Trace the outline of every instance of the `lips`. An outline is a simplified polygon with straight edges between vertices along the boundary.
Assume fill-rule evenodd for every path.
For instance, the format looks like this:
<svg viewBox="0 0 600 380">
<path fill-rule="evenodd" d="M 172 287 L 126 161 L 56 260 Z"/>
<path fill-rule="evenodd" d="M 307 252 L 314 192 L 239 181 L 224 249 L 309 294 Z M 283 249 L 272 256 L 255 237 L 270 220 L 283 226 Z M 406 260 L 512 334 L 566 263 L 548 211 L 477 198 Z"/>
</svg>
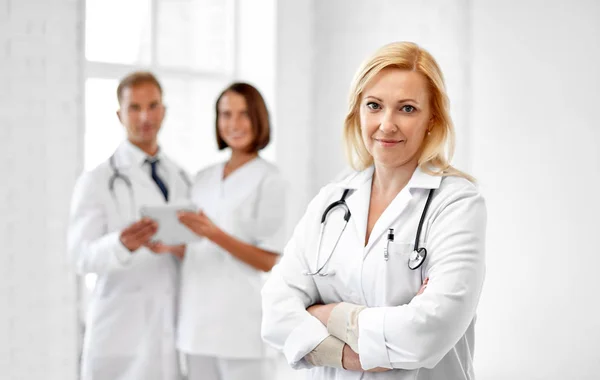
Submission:
<svg viewBox="0 0 600 380">
<path fill-rule="evenodd" d="M 229 138 L 234 139 L 240 139 L 245 137 L 247 135 L 243 134 L 241 135 L 228 135 Z"/>
<path fill-rule="evenodd" d="M 404 140 L 385 139 L 375 139 L 375 141 L 379 143 L 381 146 L 386 147 L 391 147 L 395 146 L 400 143 L 404 141 Z"/>
</svg>

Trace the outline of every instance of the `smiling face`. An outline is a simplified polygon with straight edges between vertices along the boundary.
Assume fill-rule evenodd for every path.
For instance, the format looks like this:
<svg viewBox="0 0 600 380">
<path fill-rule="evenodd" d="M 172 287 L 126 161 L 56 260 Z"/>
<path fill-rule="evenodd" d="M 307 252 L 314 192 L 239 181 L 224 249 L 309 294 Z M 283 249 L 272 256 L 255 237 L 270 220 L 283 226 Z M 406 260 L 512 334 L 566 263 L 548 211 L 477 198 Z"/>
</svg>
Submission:
<svg viewBox="0 0 600 380">
<path fill-rule="evenodd" d="M 361 134 L 365 146 L 376 166 L 395 168 L 403 166 L 417 166 L 420 152 L 432 118 L 428 85 L 425 77 L 417 72 L 395 68 L 386 68 L 377 74 L 364 89 L 359 107 Z"/>
<path fill-rule="evenodd" d="M 244 96 L 229 90 L 221 98 L 218 103 L 218 117 L 217 122 L 219 135 L 228 146 L 234 151 L 247 152 L 252 145 L 254 137 L 254 133 L 252 127 L 252 123 L 249 114 L 247 103 Z"/>
</svg>

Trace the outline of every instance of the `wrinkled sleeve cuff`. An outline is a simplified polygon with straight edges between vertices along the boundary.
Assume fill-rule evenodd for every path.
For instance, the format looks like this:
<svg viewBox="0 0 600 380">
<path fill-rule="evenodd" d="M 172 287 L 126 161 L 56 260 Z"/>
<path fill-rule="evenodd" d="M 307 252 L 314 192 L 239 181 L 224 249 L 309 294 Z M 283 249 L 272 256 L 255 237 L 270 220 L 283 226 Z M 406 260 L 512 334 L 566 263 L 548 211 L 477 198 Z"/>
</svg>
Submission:
<svg viewBox="0 0 600 380">
<path fill-rule="evenodd" d="M 359 334 L 358 319 L 359 314 L 367 307 L 360 305 L 355 305 L 350 303 L 342 302 L 333 309 L 327 323 L 327 331 L 333 336 L 348 344 L 353 351 L 358 352 L 358 338 Z"/>
<path fill-rule="evenodd" d="M 318 345 L 315 349 L 305 356 L 306 361 L 313 366 L 330 367 L 342 369 L 342 364 L 343 350 L 345 343 L 337 338 L 332 336 L 329 336 Z"/>
<path fill-rule="evenodd" d="M 366 370 L 372 369 L 377 367 L 392 368 L 389 358 L 387 348 L 384 332 L 386 308 L 367 308 L 360 313 L 358 317 L 358 327 L 359 331 L 358 346 L 358 351 L 356 351 L 359 355 L 362 368 Z"/>
<path fill-rule="evenodd" d="M 301 360 L 324 340 L 329 336 L 326 328 L 318 319 L 313 316 L 308 316 L 302 323 L 293 330 L 286 340 L 283 348 L 283 352 L 288 362 L 292 367 L 296 367 L 299 361 Z"/>
</svg>

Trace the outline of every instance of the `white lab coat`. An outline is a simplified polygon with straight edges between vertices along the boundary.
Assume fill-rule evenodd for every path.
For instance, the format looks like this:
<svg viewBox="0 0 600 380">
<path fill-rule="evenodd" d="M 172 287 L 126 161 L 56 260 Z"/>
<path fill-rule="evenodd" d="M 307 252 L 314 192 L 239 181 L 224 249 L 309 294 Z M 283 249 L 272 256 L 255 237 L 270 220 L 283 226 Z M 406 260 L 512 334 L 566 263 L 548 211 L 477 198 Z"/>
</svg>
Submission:
<svg viewBox="0 0 600 380">
<path fill-rule="evenodd" d="M 189 245 L 183 264 L 177 344 L 179 350 L 187 354 L 233 359 L 259 359 L 272 356 L 275 352 L 262 341 L 260 333 L 261 317 L 261 302 L 260 293 L 266 274 L 239 260 L 208 239 Z M 202 171 L 197 175 L 192 192 L 192 199 L 218 227 L 236 238 L 265 250 L 277 253 L 282 252 L 286 241 L 285 222 L 286 182 L 273 165 L 258 157 L 236 170 L 223 180 L 224 163 L 217 164 Z"/>
<path fill-rule="evenodd" d="M 117 179 L 114 184 L 114 193 L 118 203 L 113 198 L 109 189 L 109 181 L 114 172 L 107 161 L 91 171 L 83 173 L 78 180 L 73 194 L 68 237 L 68 248 L 78 274 L 96 273 L 98 277 L 88 308 L 82 358 L 82 380 L 144 379 L 174 380 L 179 378 L 179 368 L 175 345 L 176 300 L 178 288 L 178 261 L 170 254 L 156 254 L 143 247 L 131 254 L 121 243 L 119 239 L 121 230 L 140 218 L 139 208 L 144 205 L 156 205 L 165 204 L 164 198 L 158 187 L 151 178 L 149 165 L 143 163 L 146 157 L 142 151 L 126 140 L 119 146 L 114 155 L 115 163 L 119 171 L 132 182 L 133 199 L 124 181 Z M 180 168 L 159 152 L 158 173 L 169 189 L 169 202 L 188 199 L 189 187 Z"/>
<path fill-rule="evenodd" d="M 417 169 L 408 184 L 395 198 L 376 222 L 366 246 L 364 246 L 373 171 L 372 167 L 340 182 L 328 185 L 313 199 L 285 249 L 283 258 L 273 271 L 263 290 L 263 314 L 262 333 L 265 340 L 284 353 L 289 363 L 295 368 L 311 368 L 304 356 L 328 336 L 326 327 L 305 311 L 306 307 L 319 303 L 329 304 L 343 301 L 368 307 L 359 314 L 359 329 L 358 351 L 363 369 L 382 367 L 395 369 L 384 373 L 364 373 L 324 367 L 310 369 L 310 379 L 432 379 L 472 380 L 474 376 L 472 364 L 475 314 L 484 278 L 484 249 L 486 214 L 484 200 L 473 184 L 463 178 L 430 176 Z M 335 271 L 333 276 L 306 276 L 301 272 L 317 270 L 315 261 L 321 217 L 327 206 L 340 199 L 344 189 L 353 189 L 346 201 L 352 214 L 349 222 L 330 261 L 324 268 L 325 273 Z M 408 257 L 412 250 L 420 217 L 430 188 L 436 189 L 426 216 L 419 245 L 428 249 L 428 256 L 423 266 L 413 272 L 407 267 Z M 343 209 L 337 208 L 329 217 L 319 263 L 324 263 L 343 227 Z M 394 228 L 395 240 L 390 245 L 388 261 L 383 260 L 388 228 Z M 430 278 L 428 287 L 422 295 L 415 296 L 426 276 Z"/>
</svg>

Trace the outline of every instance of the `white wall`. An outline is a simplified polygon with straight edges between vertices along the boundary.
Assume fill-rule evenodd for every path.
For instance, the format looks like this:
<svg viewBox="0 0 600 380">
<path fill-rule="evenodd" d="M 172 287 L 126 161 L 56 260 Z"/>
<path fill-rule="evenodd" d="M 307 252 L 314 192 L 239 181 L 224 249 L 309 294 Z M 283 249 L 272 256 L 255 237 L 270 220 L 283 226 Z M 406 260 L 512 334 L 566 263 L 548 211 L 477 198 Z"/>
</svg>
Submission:
<svg viewBox="0 0 600 380">
<path fill-rule="evenodd" d="M 474 55 L 472 64 L 471 165 L 487 199 L 489 217 L 487 253 L 488 276 L 479 310 L 476 363 L 480 379 L 579 380 L 600 378 L 600 307 L 598 303 L 600 249 L 596 240 L 599 230 L 600 199 L 597 195 L 600 182 L 599 128 L 597 111 L 600 103 L 600 22 L 600 3 L 596 1 L 505 1 L 474 1 L 472 34 Z"/>
<path fill-rule="evenodd" d="M 313 144 L 315 126 L 314 119 L 314 82 L 313 55 L 314 33 L 313 29 L 314 15 L 314 0 L 278 2 L 276 13 L 277 24 L 276 57 L 276 78 L 275 83 L 276 105 L 275 123 L 277 136 L 277 163 L 290 185 L 291 195 L 288 207 L 290 211 L 290 224 L 294 225 L 304 212 L 306 206 L 314 194 L 312 192 Z"/>
<path fill-rule="evenodd" d="M 75 178 L 82 166 L 82 110 L 81 53 L 82 20 L 79 0 L 60 0 L 45 2 L 30 0 L 0 0 L 0 163 L 0 242 L 2 246 L 0 256 L 0 379 L 75 379 L 77 374 L 77 330 L 75 303 L 75 283 L 67 262 L 65 242 L 66 224 L 70 197 Z"/>
</svg>

